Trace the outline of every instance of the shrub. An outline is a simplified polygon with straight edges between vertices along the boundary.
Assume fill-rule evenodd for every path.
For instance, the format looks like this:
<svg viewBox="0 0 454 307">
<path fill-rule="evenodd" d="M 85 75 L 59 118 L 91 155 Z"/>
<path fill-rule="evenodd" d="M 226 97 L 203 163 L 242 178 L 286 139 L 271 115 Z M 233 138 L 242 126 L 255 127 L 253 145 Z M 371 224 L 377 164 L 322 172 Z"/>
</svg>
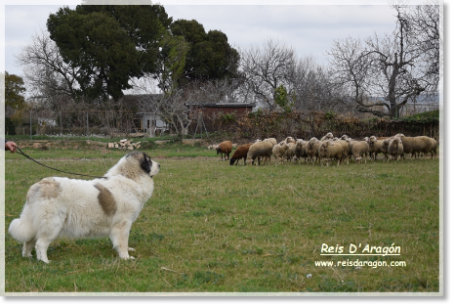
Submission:
<svg viewBox="0 0 454 307">
<path fill-rule="evenodd" d="M 13 123 L 9 117 L 5 117 L 5 134 L 8 135 L 16 135 L 15 127 Z"/>
</svg>

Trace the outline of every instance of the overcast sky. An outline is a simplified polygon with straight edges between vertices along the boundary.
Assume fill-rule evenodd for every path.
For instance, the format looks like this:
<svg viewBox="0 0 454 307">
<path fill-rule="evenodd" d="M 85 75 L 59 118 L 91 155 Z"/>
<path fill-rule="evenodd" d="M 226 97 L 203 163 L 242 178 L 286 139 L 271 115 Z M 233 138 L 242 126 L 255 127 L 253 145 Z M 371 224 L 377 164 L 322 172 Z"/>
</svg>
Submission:
<svg viewBox="0 0 454 307">
<path fill-rule="evenodd" d="M 276 3 L 276 1 L 228 1 L 230 3 L 241 3 L 250 5 L 200 5 L 208 1 L 177 1 L 160 1 L 164 6 L 168 15 L 175 19 L 194 19 L 203 25 L 206 31 L 213 30 L 220 30 L 228 36 L 229 42 L 232 46 L 246 48 L 252 45 L 262 45 L 269 39 L 281 42 L 293 47 L 300 57 L 312 56 L 321 64 L 326 63 L 326 51 L 330 49 L 334 39 L 342 39 L 349 36 L 354 37 L 365 38 L 376 33 L 380 35 L 392 32 L 395 26 L 395 12 L 390 6 L 388 1 L 367 1 L 368 5 L 254 5 L 258 3 Z M 31 5 L 32 1 L 16 0 L 6 0 L 5 13 L 5 69 L 11 74 L 22 75 L 22 69 L 18 66 L 15 56 L 20 53 L 22 48 L 30 43 L 31 36 L 41 29 L 46 29 L 46 21 L 49 15 L 56 12 L 62 5 L 69 4 L 73 9 L 80 1 L 68 1 L 48 0 L 40 1 L 40 5 Z M 302 4 L 312 1 L 285 1 L 289 4 L 297 3 Z M 199 5 L 183 5 L 177 3 L 199 3 Z M 336 3 L 356 3 L 352 1 L 336 1 Z M 328 3 L 321 0 L 315 3 Z M 227 1 L 218 1 L 216 3 L 226 3 Z"/>
</svg>

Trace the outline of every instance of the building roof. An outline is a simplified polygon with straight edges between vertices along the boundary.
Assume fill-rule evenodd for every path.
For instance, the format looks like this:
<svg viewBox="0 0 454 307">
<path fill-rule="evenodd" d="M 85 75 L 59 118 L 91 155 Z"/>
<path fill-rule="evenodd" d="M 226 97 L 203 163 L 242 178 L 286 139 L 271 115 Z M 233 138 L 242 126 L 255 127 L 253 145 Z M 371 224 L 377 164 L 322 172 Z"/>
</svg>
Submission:
<svg viewBox="0 0 454 307">
<path fill-rule="evenodd" d="M 193 107 L 193 106 L 201 108 L 253 108 L 257 105 L 255 104 L 235 103 L 211 103 L 206 104 L 202 103 L 203 104 L 194 103 L 190 103 L 189 106 Z"/>
</svg>

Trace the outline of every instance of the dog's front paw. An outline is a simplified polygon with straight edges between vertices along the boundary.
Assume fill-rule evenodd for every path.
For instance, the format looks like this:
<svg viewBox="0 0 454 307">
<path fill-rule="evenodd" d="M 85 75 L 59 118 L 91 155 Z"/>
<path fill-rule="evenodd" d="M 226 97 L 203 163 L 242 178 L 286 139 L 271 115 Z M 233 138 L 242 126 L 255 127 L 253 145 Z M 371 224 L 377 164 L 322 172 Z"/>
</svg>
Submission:
<svg viewBox="0 0 454 307">
<path fill-rule="evenodd" d="M 123 260 L 134 260 L 135 258 L 135 257 L 127 255 L 128 256 L 125 256 L 119 257 Z"/>
<path fill-rule="evenodd" d="M 129 246 L 128 251 L 134 251 L 135 253 L 136 250 L 134 248 L 130 247 Z"/>
</svg>

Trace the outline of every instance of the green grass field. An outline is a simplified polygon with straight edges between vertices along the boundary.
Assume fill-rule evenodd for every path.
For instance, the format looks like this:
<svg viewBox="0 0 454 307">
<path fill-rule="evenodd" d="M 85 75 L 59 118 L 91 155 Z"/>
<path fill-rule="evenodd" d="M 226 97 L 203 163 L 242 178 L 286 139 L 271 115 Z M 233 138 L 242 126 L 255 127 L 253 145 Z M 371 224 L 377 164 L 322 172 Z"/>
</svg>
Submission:
<svg viewBox="0 0 454 307">
<path fill-rule="evenodd" d="M 108 239 L 60 239 L 51 244 L 48 253 L 51 264 L 45 264 L 35 259 L 21 258 L 21 245 L 7 233 L 5 242 L 6 264 L 5 274 L 7 294 L 13 292 L 337 292 L 440 292 L 440 246 L 439 159 L 427 159 L 399 162 L 372 162 L 331 167 L 289 163 L 281 166 L 269 165 L 255 167 L 239 165 L 230 167 L 227 161 L 220 161 L 215 152 L 199 147 L 169 145 L 145 150 L 161 165 L 161 172 L 155 178 L 155 192 L 132 227 L 129 244 L 136 249 L 135 260 L 119 260 Z M 48 176 L 66 176 L 28 161 L 24 157 L 7 153 L 5 165 L 6 189 L 5 199 L 6 231 L 11 221 L 20 215 L 28 188 L 37 181 Z M 28 154 L 53 167 L 73 172 L 102 176 L 124 154 L 118 151 L 74 150 L 53 149 L 46 151 L 27 149 Z M 388 247 L 401 246 L 401 256 L 320 256 L 323 243 L 333 246 L 344 246 L 347 252 L 350 244 Z M 317 261 L 356 261 L 387 261 L 388 266 L 316 266 Z M 406 266 L 390 267 L 391 260 Z"/>
</svg>

